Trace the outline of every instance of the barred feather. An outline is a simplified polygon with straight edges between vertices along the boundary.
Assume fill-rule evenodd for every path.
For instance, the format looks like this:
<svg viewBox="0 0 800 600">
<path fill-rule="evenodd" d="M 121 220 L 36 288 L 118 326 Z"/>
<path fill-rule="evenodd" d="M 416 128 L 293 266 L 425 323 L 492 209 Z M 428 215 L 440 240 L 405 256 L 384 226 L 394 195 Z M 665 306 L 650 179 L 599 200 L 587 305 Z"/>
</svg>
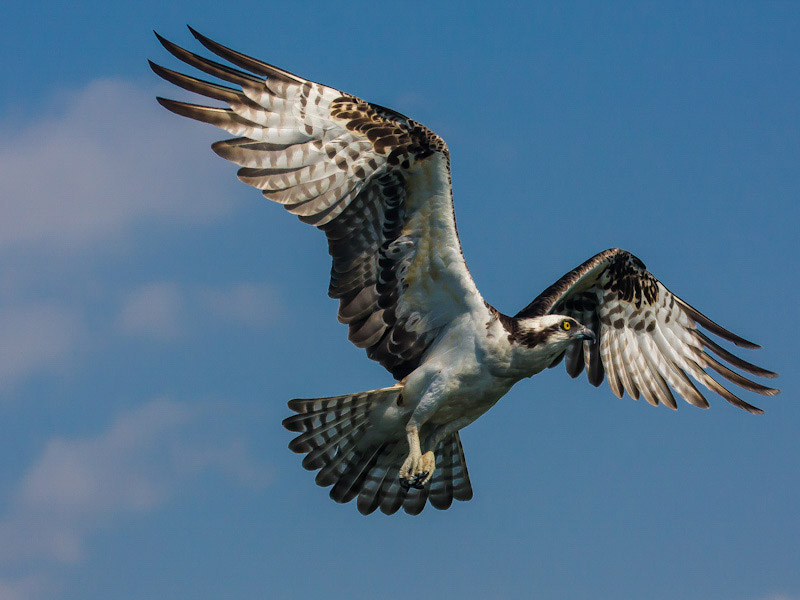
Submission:
<svg viewBox="0 0 800 600">
<path fill-rule="evenodd" d="M 689 403 L 707 409 L 708 403 L 689 378 L 693 379 L 738 407 L 753 413 L 763 412 L 740 398 L 724 387 L 704 369 L 710 369 L 729 381 L 749 391 L 768 396 L 776 395 L 779 390 L 761 385 L 735 372 L 712 357 L 706 349 L 736 367 L 758 376 L 775 377 L 774 373 L 743 360 L 718 345 L 699 330 L 699 326 L 741 347 L 754 348 L 758 346 L 725 329 L 673 294 L 649 272 L 638 258 L 623 250 L 611 249 L 597 255 L 563 276 L 516 316 L 522 318 L 551 313 L 572 316 L 593 330 L 597 339 L 596 343 L 576 343 L 569 348 L 566 355 L 567 373 L 576 378 L 585 366 L 591 383 L 599 385 L 606 373 L 612 391 L 620 398 L 626 391 L 634 400 L 642 396 L 651 404 L 678 408 L 671 389 Z M 583 344 L 584 353 L 579 352 L 579 344 Z"/>
<path fill-rule="evenodd" d="M 345 503 L 357 498 L 357 508 L 363 514 L 369 514 L 380 508 L 385 514 L 391 514 L 402 508 L 410 515 L 420 514 L 429 499 L 432 506 L 443 510 L 449 508 L 454 500 L 469 500 L 473 495 L 458 431 L 439 443 L 434 452 L 437 458 L 437 467 L 430 485 L 423 490 L 405 489 L 399 484 L 399 468 L 408 453 L 408 447 L 404 438 L 377 441 L 369 435 L 371 414 L 395 403 L 403 387 L 397 384 L 391 387 L 355 394 L 325 398 L 291 400 L 288 405 L 296 414 L 285 419 L 282 424 L 289 430 L 300 434 L 289 443 L 289 448 L 295 452 L 306 454 L 302 464 L 306 469 L 319 471 L 314 481 L 321 486 L 332 486 L 330 497 L 337 502 Z"/>
<path fill-rule="evenodd" d="M 239 178 L 308 223 L 325 231 L 333 264 L 329 294 L 340 301 L 340 320 L 349 326 L 349 339 L 388 369 L 399 381 L 417 367 L 426 349 L 450 321 L 483 303 L 466 267 L 460 247 L 453 212 L 448 149 L 442 139 L 422 125 L 394 111 L 300 77 L 212 41 L 190 28 L 192 34 L 204 47 L 235 67 L 202 57 L 158 36 L 164 48 L 183 63 L 238 87 L 216 84 L 150 63 L 156 74 L 183 89 L 228 104 L 224 109 L 159 98 L 160 103 L 174 113 L 214 125 L 238 137 L 213 144 L 214 152 L 240 166 Z"/>
</svg>

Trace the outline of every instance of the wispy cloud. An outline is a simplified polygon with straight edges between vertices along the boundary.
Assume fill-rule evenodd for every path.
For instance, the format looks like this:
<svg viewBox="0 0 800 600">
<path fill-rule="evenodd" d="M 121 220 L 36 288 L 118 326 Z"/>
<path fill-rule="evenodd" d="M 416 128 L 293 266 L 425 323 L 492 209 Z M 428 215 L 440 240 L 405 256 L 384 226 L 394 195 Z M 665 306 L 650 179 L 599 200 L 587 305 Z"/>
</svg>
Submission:
<svg viewBox="0 0 800 600">
<path fill-rule="evenodd" d="M 75 249 L 125 233 L 134 225 L 155 219 L 169 222 L 192 223 L 207 221 L 230 209 L 232 204 L 214 191 L 221 178 L 213 167 L 209 169 L 208 133 L 197 128 L 188 129 L 178 119 L 170 118 L 155 104 L 153 92 L 122 81 L 104 80 L 94 82 L 81 91 L 62 95 L 57 113 L 28 124 L 0 122 L 0 129 L 5 130 L 0 142 L 0 246 L 36 245 L 64 249 Z"/>
<path fill-rule="evenodd" d="M 106 283 L 100 272 L 116 255 L 152 244 L 152 228 L 163 227 L 165 231 L 208 224 L 235 208 L 230 194 L 221 193 L 221 188 L 234 180 L 233 170 L 210 151 L 209 142 L 218 137 L 211 128 L 198 127 L 171 116 L 155 102 L 155 91 L 119 80 L 98 80 L 79 90 L 60 94 L 46 115 L 24 121 L 0 118 L 0 298 L 0 393 L 4 394 L 28 378 L 76 364 L 82 350 L 102 347 L 111 336 L 120 334 L 164 341 L 177 339 L 200 323 L 196 315 L 254 326 L 268 325 L 275 313 L 274 294 L 262 284 L 240 283 L 217 289 L 185 286 L 176 282 L 154 282 L 120 295 L 118 283 Z"/>
<path fill-rule="evenodd" d="M 86 328 L 81 316 L 77 311 L 49 302 L 37 302 L 26 305 L 18 305 L 0 306 L 0 390 L 7 388 L 22 378 L 42 371 L 62 368 L 86 339 Z"/>
<path fill-rule="evenodd" d="M 200 295 L 207 310 L 221 318 L 241 323 L 248 326 L 263 327 L 273 322 L 280 313 L 281 309 L 277 295 L 272 287 L 264 284 L 252 283 L 240 283 L 227 288 L 209 288 L 200 291 Z"/>
<path fill-rule="evenodd" d="M 26 378 L 47 373 L 58 373 L 78 363 L 80 355 L 102 346 L 115 335 L 167 342 L 200 332 L 211 323 L 236 324 L 253 328 L 264 328 L 275 322 L 282 310 L 278 297 L 271 286 L 260 283 L 246 282 L 217 287 L 183 285 L 176 282 L 160 281 L 147 283 L 117 297 L 119 303 L 108 324 L 96 316 L 88 323 L 93 303 L 79 299 L 71 304 L 55 299 L 32 298 L 26 303 L 14 300 L 4 303 L 0 293 L 0 393 L 4 393 Z"/>
<path fill-rule="evenodd" d="M 178 336 L 182 326 L 183 296 L 177 285 L 172 282 L 158 282 L 145 285 L 131 292 L 122 305 L 118 321 L 118 327 L 123 334 L 160 339 L 172 339 Z"/>
<path fill-rule="evenodd" d="M 171 340 L 200 327 L 210 319 L 236 323 L 247 326 L 261 328 L 273 323 L 281 311 L 277 296 L 270 285 L 248 282 L 219 287 L 182 286 L 174 282 L 152 282 L 135 289 L 124 298 L 117 322 L 117 329 L 125 335 L 163 340 Z"/>
<path fill-rule="evenodd" d="M 33 122 L 0 120 L 0 394 L 28 378 L 81 365 L 80 355 L 95 352 L 120 335 L 170 340 L 179 338 L 210 319 L 262 326 L 274 318 L 276 303 L 269 287 L 255 283 L 234 283 L 217 288 L 159 280 L 135 288 L 103 275 L 118 256 L 152 244 L 153 226 L 168 232 L 210 223 L 235 207 L 219 190 L 231 170 L 210 153 L 211 129 L 193 127 L 165 113 L 155 102 L 152 91 L 121 81 L 97 81 L 81 90 L 60 96 L 55 110 Z M 52 437 L 0 506 L 0 600 L 30 600 L 55 596 L 58 570 L 83 561 L 98 530 L 111 531 L 123 519 L 139 518 L 166 505 L 212 473 L 225 475 L 237 485 L 262 486 L 269 482 L 270 470 L 251 456 L 246 439 L 226 432 L 208 406 L 159 399 L 120 414 L 106 429 L 87 436 Z"/>
<path fill-rule="evenodd" d="M 0 576 L 0 600 L 35 600 L 41 598 L 51 597 L 52 585 L 48 577 L 40 575 L 29 575 L 22 577 L 4 577 Z"/>
<path fill-rule="evenodd" d="M 210 412 L 187 404 L 163 399 L 153 401 L 120 415 L 108 429 L 94 436 L 52 439 L 18 484 L 12 496 L 7 512 L 0 521 L 0 599 L 33 597 L 43 580 L 32 575 L 19 579 L 3 576 L 5 570 L 24 571 L 26 566 L 50 563 L 73 564 L 82 560 L 86 552 L 87 540 L 99 529 L 112 527 L 117 518 L 155 510 L 187 487 L 190 481 L 211 470 L 228 475 L 241 485 L 260 487 L 268 483 L 271 471 L 250 456 L 245 439 L 233 437 L 199 435 L 209 429 Z"/>
</svg>

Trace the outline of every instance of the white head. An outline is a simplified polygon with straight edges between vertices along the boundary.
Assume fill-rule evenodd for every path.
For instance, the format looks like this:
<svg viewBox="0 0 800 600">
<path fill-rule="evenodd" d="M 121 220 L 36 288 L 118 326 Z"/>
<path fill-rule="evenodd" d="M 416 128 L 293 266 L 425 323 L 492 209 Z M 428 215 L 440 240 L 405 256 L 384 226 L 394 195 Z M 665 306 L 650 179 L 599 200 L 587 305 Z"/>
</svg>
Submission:
<svg viewBox="0 0 800 600">
<path fill-rule="evenodd" d="M 518 328 L 515 338 L 521 343 L 531 348 L 542 345 L 559 352 L 564 349 L 575 340 L 585 340 L 596 341 L 596 336 L 592 330 L 584 326 L 572 317 L 561 315 L 543 315 L 545 316 L 519 319 L 517 323 Z"/>
</svg>

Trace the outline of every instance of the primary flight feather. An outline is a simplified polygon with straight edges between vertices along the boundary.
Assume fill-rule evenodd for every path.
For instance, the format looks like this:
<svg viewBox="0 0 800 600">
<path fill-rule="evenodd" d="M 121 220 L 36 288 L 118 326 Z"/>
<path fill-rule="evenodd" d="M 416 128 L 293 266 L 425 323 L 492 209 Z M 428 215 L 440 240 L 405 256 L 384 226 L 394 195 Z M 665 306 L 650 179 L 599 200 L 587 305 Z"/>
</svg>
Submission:
<svg viewBox="0 0 800 600">
<path fill-rule="evenodd" d="M 183 62 L 236 87 L 205 81 L 150 63 L 157 75 L 182 88 L 227 104 L 225 109 L 158 98 L 169 111 L 220 127 L 236 137 L 213 144 L 214 152 L 240 166 L 239 178 L 327 235 L 332 264 L 329 295 L 339 300 L 339 320 L 349 326 L 349 339 L 391 372 L 397 383 L 387 388 L 327 398 L 291 400 L 288 405 L 296 414 L 284 420 L 284 427 L 299 434 L 288 447 L 304 455 L 303 467 L 319 471 L 315 480 L 339 503 L 357 498 L 357 509 L 366 514 L 374 511 L 419 513 L 428 501 L 440 510 L 473 496 L 459 432 L 493 406 L 518 381 L 564 361 L 570 377 L 586 371 L 589 382 L 598 387 L 606 378 L 613 392 L 677 408 L 675 395 L 698 407 L 709 406 L 693 380 L 750 413 L 762 413 L 719 383 L 708 370 L 747 390 L 768 396 L 779 393 L 730 369 L 725 363 L 759 377 L 777 376 L 728 352 L 698 328 L 745 348 L 758 347 L 718 325 L 671 292 L 633 255 L 619 248 L 603 251 L 563 276 L 514 317 L 503 314 L 483 300 L 465 264 L 454 220 L 448 148 L 442 139 L 421 124 L 394 111 L 300 77 L 216 43 L 189 28 L 199 43 L 234 67 L 196 55 L 158 36 L 165 49 Z"/>
</svg>

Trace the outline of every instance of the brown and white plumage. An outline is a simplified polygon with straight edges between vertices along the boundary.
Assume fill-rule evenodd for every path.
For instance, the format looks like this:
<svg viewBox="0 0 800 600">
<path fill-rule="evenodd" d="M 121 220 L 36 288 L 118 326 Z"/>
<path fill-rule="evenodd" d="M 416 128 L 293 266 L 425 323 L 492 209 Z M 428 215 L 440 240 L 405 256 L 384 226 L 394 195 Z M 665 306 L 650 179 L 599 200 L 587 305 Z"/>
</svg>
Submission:
<svg viewBox="0 0 800 600">
<path fill-rule="evenodd" d="M 234 87 L 185 75 L 151 63 L 156 74 L 184 89 L 226 104 L 223 108 L 158 99 L 170 111 L 220 127 L 236 137 L 213 144 L 214 152 L 240 166 L 239 178 L 326 234 L 332 261 L 329 295 L 339 300 L 339 320 L 349 326 L 349 339 L 390 371 L 398 382 L 389 388 L 322 399 L 292 400 L 288 405 L 296 414 L 283 421 L 286 428 L 299 433 L 289 448 L 305 455 L 302 466 L 318 472 L 316 479 L 338 503 L 356 499 L 360 512 L 420 512 L 428 502 L 442 510 L 473 495 L 458 431 L 483 414 L 517 382 L 563 360 L 571 377 L 586 369 L 590 383 L 598 386 L 606 376 L 615 395 L 643 396 L 651 403 L 676 407 L 675 394 L 698 406 L 708 406 L 692 379 L 749 412 L 761 412 L 716 382 L 707 369 L 750 391 L 767 395 L 778 393 L 729 369 L 711 354 L 751 374 L 769 378 L 775 375 L 731 354 L 700 331 L 699 327 L 745 348 L 758 347 L 725 330 L 666 289 L 633 255 L 619 249 L 606 250 L 565 275 L 513 318 L 484 302 L 466 267 L 457 234 L 453 210 L 448 149 L 442 139 L 422 125 L 394 111 L 300 77 L 220 45 L 191 30 L 201 44 L 233 66 L 209 60 L 158 37 L 166 49 L 183 62 Z"/>
<path fill-rule="evenodd" d="M 448 322 L 469 308 L 466 300 L 476 301 L 478 293 L 463 261 L 453 216 L 448 148 L 440 137 L 418 123 L 398 113 L 304 79 L 220 45 L 193 31 L 196 38 L 211 51 L 257 76 L 202 58 L 158 37 L 164 46 L 176 57 L 206 73 L 239 86 L 239 90 L 189 77 L 150 63 L 156 73 L 172 83 L 196 93 L 228 103 L 229 108 L 215 108 L 162 99 L 158 102 L 173 112 L 215 125 L 239 137 L 212 145 L 217 154 L 239 165 L 239 178 L 302 219 L 326 232 L 332 261 L 329 295 L 340 300 L 339 320 L 349 325 L 349 339 L 399 379 L 414 370 L 425 350 Z"/>
<path fill-rule="evenodd" d="M 402 386 L 396 385 L 389 388 L 330 398 L 290 400 L 289 406 L 296 414 L 284 420 L 283 425 L 291 431 L 301 433 L 288 445 L 292 451 L 307 454 L 301 464 L 308 470 L 320 469 L 315 482 L 322 486 L 333 486 L 329 495 L 337 502 L 344 503 L 356 498 L 358 508 L 364 515 L 379 509 L 389 515 L 402 508 L 411 514 L 419 514 L 428 499 L 435 508 L 447 509 L 454 500 L 470 500 L 473 494 L 458 431 L 438 443 L 437 453 L 441 461 L 429 488 L 405 490 L 400 484 L 398 472 L 407 448 L 399 440 L 390 440 L 374 445 L 358 444 L 369 428 L 373 411 L 383 410 L 394 403 L 402 392 Z"/>
<path fill-rule="evenodd" d="M 619 249 L 610 249 L 595 256 L 562 277 L 517 314 L 516 318 L 529 318 L 551 313 L 571 316 L 594 331 L 598 343 L 583 341 L 572 343 L 565 352 L 566 369 L 572 377 L 577 377 L 585 368 L 589 381 L 596 386 L 600 385 L 606 373 L 612 390 L 620 399 L 625 391 L 636 400 L 642 395 L 651 405 L 662 403 L 674 409 L 677 405 L 670 387 L 692 405 L 707 408 L 708 402 L 692 383 L 689 376 L 735 405 L 753 413 L 764 412 L 734 395 L 703 370 L 709 367 L 723 377 L 747 390 L 769 396 L 777 394 L 778 390 L 761 385 L 736 373 L 715 359 L 707 350 L 743 370 L 762 377 L 776 377 L 774 373 L 747 362 L 726 351 L 703 333 L 698 326 L 738 346 L 751 349 L 760 347 L 728 331 L 673 294 L 647 271 L 644 264 L 632 254 Z"/>
</svg>

